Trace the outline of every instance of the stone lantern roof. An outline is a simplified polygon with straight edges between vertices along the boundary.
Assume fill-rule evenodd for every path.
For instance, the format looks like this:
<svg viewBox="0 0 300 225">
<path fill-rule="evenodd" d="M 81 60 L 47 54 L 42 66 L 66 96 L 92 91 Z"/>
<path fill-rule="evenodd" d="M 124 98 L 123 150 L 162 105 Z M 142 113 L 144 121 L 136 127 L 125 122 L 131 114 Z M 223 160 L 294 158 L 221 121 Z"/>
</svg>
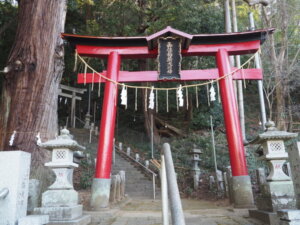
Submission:
<svg viewBox="0 0 300 225">
<path fill-rule="evenodd" d="M 193 149 L 188 153 L 191 154 L 202 154 L 203 152 L 202 153 L 201 149 Z"/>
<path fill-rule="evenodd" d="M 51 151 L 54 149 L 65 148 L 69 149 L 73 151 L 81 151 L 85 150 L 85 147 L 82 146 L 77 143 L 77 141 L 73 140 L 71 135 L 70 134 L 69 130 L 68 130 L 65 128 L 61 130 L 61 135 L 56 138 L 57 139 L 50 140 L 46 142 L 39 144 L 39 146 L 46 149 Z"/>
<path fill-rule="evenodd" d="M 296 137 L 299 135 L 296 133 L 292 133 L 284 131 L 280 131 L 275 127 L 275 123 L 273 121 L 269 121 L 264 125 L 266 126 L 266 130 L 265 132 L 258 135 L 258 137 L 248 143 L 251 144 L 261 144 L 269 140 L 282 140 L 282 141 L 291 139 Z"/>
</svg>

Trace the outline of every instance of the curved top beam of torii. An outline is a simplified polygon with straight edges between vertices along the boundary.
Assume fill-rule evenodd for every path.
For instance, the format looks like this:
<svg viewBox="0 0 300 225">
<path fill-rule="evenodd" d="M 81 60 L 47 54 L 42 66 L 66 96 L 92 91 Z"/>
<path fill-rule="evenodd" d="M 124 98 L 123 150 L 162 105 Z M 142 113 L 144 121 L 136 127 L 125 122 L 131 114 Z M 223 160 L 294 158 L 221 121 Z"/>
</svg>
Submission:
<svg viewBox="0 0 300 225">
<path fill-rule="evenodd" d="M 102 37 L 88 36 L 69 34 L 62 34 L 62 37 L 76 47 L 77 53 L 82 56 L 97 57 L 107 57 L 112 51 L 116 51 L 123 58 L 153 58 L 158 56 L 158 51 L 157 44 L 159 38 L 170 37 L 176 37 L 181 39 L 181 49 L 182 56 L 206 56 L 208 55 L 215 56 L 219 49 L 225 49 L 229 55 L 238 55 L 254 53 L 259 49 L 261 44 L 265 41 L 266 37 L 274 32 L 273 28 L 234 33 L 210 34 L 199 34 L 193 35 L 185 33 L 168 26 L 168 27 L 158 32 L 146 37 Z M 119 71 L 118 82 L 124 82 L 159 81 L 157 71 L 141 71 L 135 72 Z M 181 70 L 181 80 L 199 80 L 216 79 L 218 76 L 218 69 L 210 69 L 208 70 Z M 233 75 L 233 79 L 250 79 L 257 80 L 262 79 L 262 73 L 261 69 L 246 69 L 242 71 L 240 70 Z M 78 83 L 92 83 L 105 82 L 105 80 L 91 74 L 87 73 L 85 74 L 78 74 Z M 101 74 L 105 76 L 105 70 Z"/>
<path fill-rule="evenodd" d="M 215 34 L 199 34 L 193 35 L 185 33 L 169 26 L 164 29 L 152 35 L 144 37 L 104 37 L 88 36 L 62 33 L 62 38 L 74 45 L 76 45 L 77 53 L 83 56 L 98 57 L 106 57 L 112 51 L 117 51 L 123 58 L 152 58 L 157 56 L 157 39 L 161 37 L 178 37 L 182 39 L 182 56 L 188 56 L 215 55 L 218 49 L 225 48 L 230 55 L 239 55 L 253 53 L 257 51 L 268 35 L 274 32 L 273 28 L 242 32 Z"/>
</svg>

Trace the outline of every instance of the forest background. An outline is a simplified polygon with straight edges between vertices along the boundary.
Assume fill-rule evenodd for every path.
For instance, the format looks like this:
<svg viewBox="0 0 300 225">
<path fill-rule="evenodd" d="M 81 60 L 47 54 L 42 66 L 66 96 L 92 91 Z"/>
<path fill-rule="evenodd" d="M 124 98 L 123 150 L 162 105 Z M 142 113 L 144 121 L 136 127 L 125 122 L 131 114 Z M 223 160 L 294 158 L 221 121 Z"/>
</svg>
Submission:
<svg viewBox="0 0 300 225">
<path fill-rule="evenodd" d="M 196 93 L 194 89 L 189 91 L 184 106 L 177 111 L 175 92 L 169 94 L 169 112 L 166 111 L 166 93 L 158 93 L 158 110 L 145 110 L 145 92 L 140 92 L 137 97 L 138 111 L 134 110 L 135 100 L 135 93 L 133 89 L 128 91 L 128 109 L 118 104 L 118 111 L 116 131 L 116 139 L 144 152 L 144 157 L 148 159 L 151 155 L 151 117 L 153 116 L 153 131 L 156 157 L 159 155 L 159 146 L 166 141 L 171 143 L 175 160 L 179 167 L 187 168 L 190 163 L 189 153 L 195 145 L 203 151 L 201 166 L 209 171 L 214 168 L 212 153 L 210 118 L 212 116 L 215 134 L 218 168 L 223 169 L 229 165 L 228 152 L 223 121 L 222 107 L 219 101 L 209 102 L 206 86 L 197 91 L 199 99 L 199 107 L 196 106 Z M 38 2 L 42 10 L 52 12 L 57 7 L 66 7 L 66 21 L 64 31 L 68 33 L 97 36 L 146 36 L 156 32 L 168 26 L 191 34 L 212 33 L 225 33 L 224 18 L 224 2 L 220 0 L 83 0 L 54 1 L 50 4 L 47 0 Z M 275 121 L 278 128 L 284 130 L 295 131 L 299 130 L 300 114 L 300 84 L 299 80 L 300 72 L 299 58 L 300 46 L 299 30 L 300 22 L 300 3 L 296 0 L 271 1 L 270 5 L 266 7 L 259 5 L 250 7 L 243 0 L 236 0 L 238 31 L 249 31 L 248 13 L 253 12 L 257 29 L 271 27 L 276 28 L 275 34 L 269 37 L 263 46 L 260 54 L 264 75 L 264 89 L 268 118 Z M 1 0 L 0 5 L 0 70 L 4 70 L 0 73 L 1 109 L 0 121 L 4 116 L 3 105 L 8 96 L 6 89 L 9 78 L 7 74 L 14 76 L 21 70 L 17 69 L 6 71 L 22 38 L 26 39 L 26 27 L 22 28 L 24 33 L 20 36 L 20 15 L 30 19 L 30 23 L 37 23 L 40 17 L 30 18 L 30 4 L 24 0 L 19 1 L 22 7 L 9 0 Z M 256 81 L 244 81 L 244 96 L 247 140 L 251 139 L 261 132 L 259 108 L 259 99 Z M 70 86 L 84 88 L 90 88 L 76 83 L 76 74 L 84 69 L 80 64 L 74 72 L 74 48 L 64 42 L 61 46 L 65 51 L 55 48 L 55 52 L 64 57 L 59 64 L 54 64 L 53 76 L 58 73 L 64 74 L 57 76 L 57 82 Z M 58 126 L 64 126 L 70 114 L 70 103 L 57 97 L 57 92 L 48 92 L 54 96 L 51 118 L 57 117 L 58 111 L 58 122 L 50 121 L 48 126 L 52 126 L 49 132 L 53 135 Z M 44 155 L 35 143 L 35 135 L 29 134 L 30 130 L 15 141 L 19 143 L 13 148 L 33 152 L 37 162 L 44 162 Z M 190 57 L 184 59 L 182 63 L 182 69 L 207 68 L 215 67 L 214 57 Z M 98 96 L 98 85 L 96 85 L 91 97 L 91 107 L 92 121 L 97 125 L 99 124 L 102 104 L 103 86 Z M 123 70 L 157 69 L 155 60 L 123 60 L 122 65 Z M 76 116 L 83 121 L 88 109 L 88 95 L 84 94 L 82 101 L 78 104 Z M 105 70 L 106 60 L 98 59 L 89 59 L 88 63 L 100 71 Z M 3 125 L 0 131 L 8 135 L 0 141 L 1 151 L 6 147 L 12 130 Z M 248 148 L 248 162 L 250 170 L 258 166 L 254 154 L 254 149 Z M 179 83 L 172 82 L 155 85 L 166 87 L 174 87 Z M 43 39 L 52 39 L 51 34 L 45 31 Z M 44 128 L 37 127 L 31 127 L 33 133 Z M 42 47 L 36 51 L 48 55 Z M 43 18 L 44 22 L 51 21 L 51 16 Z M 249 56 L 244 56 L 242 62 L 247 60 Z M 47 135 L 42 135 L 42 139 L 47 139 Z M 32 92 L 39 92 L 32 87 Z M 14 105 L 23 104 L 15 101 Z M 31 139 L 25 143 L 24 138 Z M 43 36 L 43 32 L 35 34 Z M 23 12 L 17 12 L 20 7 Z M 34 36 L 34 32 L 27 35 Z"/>
</svg>

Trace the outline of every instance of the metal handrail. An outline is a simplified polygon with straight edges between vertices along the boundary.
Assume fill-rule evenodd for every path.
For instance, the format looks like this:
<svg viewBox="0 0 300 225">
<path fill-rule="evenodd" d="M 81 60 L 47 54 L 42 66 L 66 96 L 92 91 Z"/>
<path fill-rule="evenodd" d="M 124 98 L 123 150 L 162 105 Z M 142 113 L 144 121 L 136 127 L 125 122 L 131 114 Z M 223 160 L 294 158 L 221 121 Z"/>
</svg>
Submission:
<svg viewBox="0 0 300 225">
<path fill-rule="evenodd" d="M 163 215 L 163 225 L 167 225 L 169 220 L 165 218 L 168 217 L 168 212 L 166 212 L 166 207 L 168 199 L 166 199 L 166 192 L 170 200 L 170 204 L 172 223 L 174 225 L 185 225 L 185 221 L 182 206 L 178 187 L 174 165 L 172 157 L 170 145 L 168 143 L 164 143 L 162 149 L 162 168 L 162 177 L 161 175 L 162 182 L 161 180 L 162 186 L 162 193 Z M 165 169 L 165 175 L 163 175 L 164 171 Z M 167 186 L 167 190 L 166 191 L 166 186 Z"/>
<path fill-rule="evenodd" d="M 132 157 L 125 152 L 119 149 L 119 147 L 115 146 L 115 149 L 117 149 L 119 153 L 120 153 L 124 155 L 136 164 L 137 164 L 145 170 L 155 176 L 157 176 L 157 174 L 153 171 L 146 167 L 141 163 L 135 160 L 136 159 Z"/>
<path fill-rule="evenodd" d="M 75 116 L 75 119 L 79 121 L 80 122 L 82 122 L 80 123 L 84 125 L 86 123 L 78 117 Z"/>
</svg>

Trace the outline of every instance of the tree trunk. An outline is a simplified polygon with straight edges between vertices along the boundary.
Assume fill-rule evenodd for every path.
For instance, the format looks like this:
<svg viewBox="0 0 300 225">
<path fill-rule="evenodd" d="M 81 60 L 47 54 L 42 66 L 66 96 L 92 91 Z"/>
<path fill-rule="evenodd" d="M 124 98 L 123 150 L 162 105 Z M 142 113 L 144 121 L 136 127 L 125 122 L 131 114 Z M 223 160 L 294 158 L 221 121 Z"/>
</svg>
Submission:
<svg viewBox="0 0 300 225">
<path fill-rule="evenodd" d="M 0 107 L 0 150 L 22 150 L 32 153 L 33 165 L 43 163 L 45 156 L 45 150 L 40 150 L 36 143 L 38 133 L 40 133 L 42 141 L 55 137 L 57 130 L 57 104 L 58 88 L 64 68 L 63 56 L 64 56 L 63 42 L 59 35 L 64 29 L 66 10 L 66 0 L 21 0 L 19 6 L 18 25 L 14 44 L 11 50 L 7 65 L 9 72 L 5 74 L 2 96 Z M 14 130 L 16 132 L 13 144 L 9 143 Z"/>
</svg>

